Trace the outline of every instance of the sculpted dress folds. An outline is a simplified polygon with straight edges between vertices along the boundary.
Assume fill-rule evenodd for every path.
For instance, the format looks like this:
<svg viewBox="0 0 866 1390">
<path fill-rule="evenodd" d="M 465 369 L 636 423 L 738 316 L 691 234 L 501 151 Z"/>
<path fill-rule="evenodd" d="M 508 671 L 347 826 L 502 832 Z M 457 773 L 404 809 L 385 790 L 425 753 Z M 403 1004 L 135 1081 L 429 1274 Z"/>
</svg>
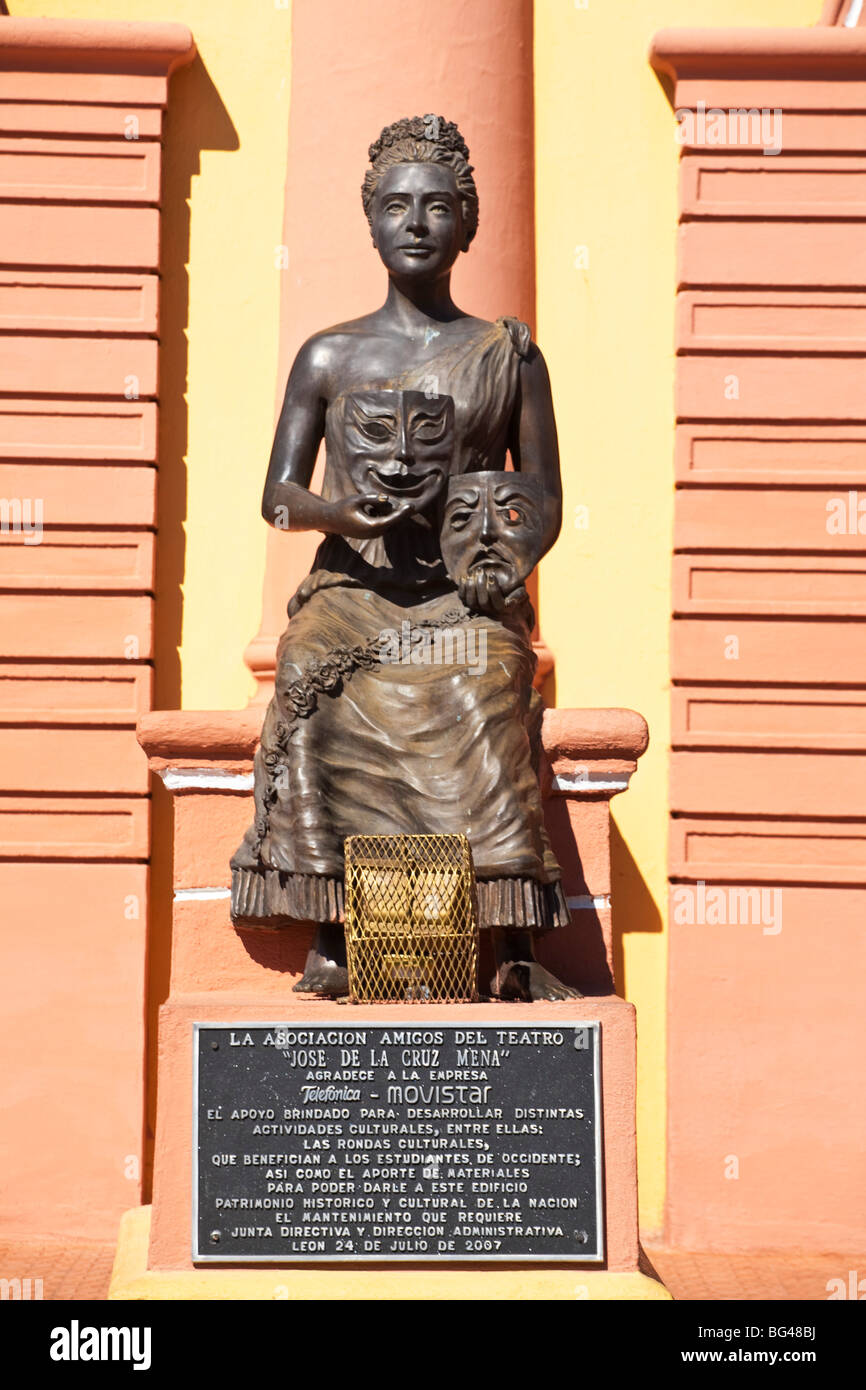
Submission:
<svg viewBox="0 0 866 1390">
<path fill-rule="evenodd" d="M 532 613 L 523 582 L 559 530 L 561 501 L 556 435 L 546 369 L 527 326 L 510 317 L 490 323 L 462 313 L 450 298 L 450 268 L 474 236 L 479 208 L 467 150 L 456 126 L 428 115 L 388 126 L 372 147 L 362 195 L 373 239 L 390 277 L 384 308 L 317 335 L 303 346 L 290 375 L 265 489 L 263 513 L 272 524 L 326 532 L 310 572 L 288 604 L 289 624 L 277 648 L 275 693 L 266 715 L 255 766 L 255 819 L 233 859 L 232 916 L 238 925 L 279 928 L 303 921 L 319 929 L 298 989 L 330 996 L 346 991 L 343 935 L 343 842 L 349 834 L 464 833 L 470 841 L 477 876 L 479 925 L 494 931 L 496 975 L 490 988 L 503 998 L 560 998 L 575 994 L 535 961 L 532 935 L 569 922 L 558 866 L 545 831 L 537 772 L 542 704 L 533 686 Z M 322 496 L 308 490 L 321 437 L 327 449 Z"/>
</svg>

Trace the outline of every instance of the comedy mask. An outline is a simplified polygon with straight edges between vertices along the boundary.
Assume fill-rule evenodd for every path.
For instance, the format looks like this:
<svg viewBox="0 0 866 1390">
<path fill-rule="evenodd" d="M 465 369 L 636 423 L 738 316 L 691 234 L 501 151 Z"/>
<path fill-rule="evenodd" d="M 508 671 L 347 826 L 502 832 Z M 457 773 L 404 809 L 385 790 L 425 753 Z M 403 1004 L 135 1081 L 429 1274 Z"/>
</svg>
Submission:
<svg viewBox="0 0 866 1390">
<path fill-rule="evenodd" d="M 346 399 L 344 438 L 348 471 L 358 492 L 382 494 L 395 501 L 410 501 L 420 511 L 442 490 L 449 469 L 454 443 L 454 403 L 450 396 L 430 396 L 421 391 L 370 390 L 350 393 Z"/>
</svg>

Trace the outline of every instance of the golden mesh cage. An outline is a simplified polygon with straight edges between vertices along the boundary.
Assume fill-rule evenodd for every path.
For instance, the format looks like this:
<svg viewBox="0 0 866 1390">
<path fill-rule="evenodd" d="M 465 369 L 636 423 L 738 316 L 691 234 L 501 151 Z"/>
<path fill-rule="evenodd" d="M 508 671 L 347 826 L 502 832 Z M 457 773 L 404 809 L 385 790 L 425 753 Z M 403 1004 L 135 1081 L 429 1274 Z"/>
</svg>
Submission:
<svg viewBox="0 0 866 1390">
<path fill-rule="evenodd" d="M 353 835 L 345 840 L 345 921 L 350 997 L 357 1002 L 405 1001 L 418 1002 L 473 1001 L 477 996 L 478 935 L 474 871 L 470 845 L 465 835 Z"/>
</svg>

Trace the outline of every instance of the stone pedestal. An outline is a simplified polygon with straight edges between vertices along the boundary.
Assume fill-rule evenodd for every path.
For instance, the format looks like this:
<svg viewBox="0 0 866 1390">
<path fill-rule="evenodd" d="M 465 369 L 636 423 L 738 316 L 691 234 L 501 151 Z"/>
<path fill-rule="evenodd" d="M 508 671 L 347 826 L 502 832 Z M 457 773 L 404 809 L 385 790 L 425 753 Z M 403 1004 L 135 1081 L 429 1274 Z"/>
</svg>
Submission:
<svg viewBox="0 0 866 1390">
<path fill-rule="evenodd" d="M 644 720 L 630 711 L 552 711 L 546 716 L 544 785 L 550 829 L 562 867 L 574 924 L 539 951 L 545 961 L 584 989 L 587 998 L 555 1004 L 344 1005 L 292 995 L 311 939 L 309 928 L 276 932 L 235 930 L 229 918 L 229 859 L 251 816 L 252 759 L 259 728 L 259 710 L 223 714 L 170 713 L 149 715 L 138 732 L 155 770 L 175 797 L 174 899 L 171 989 L 160 1015 L 159 1094 L 152 1210 L 139 1207 L 124 1219 L 111 1293 L 112 1298 L 334 1298 L 666 1298 L 664 1288 L 639 1269 L 635 1135 L 635 1009 L 614 993 L 608 829 L 610 797 L 625 787 L 647 740 Z M 604 1260 L 602 1264 L 485 1264 L 194 1266 L 192 1247 L 193 1023 L 268 1024 L 278 1019 L 289 1025 L 435 1024 L 450 1021 L 481 1028 L 495 1016 L 519 1024 L 599 1022 L 601 1026 L 601 1095 L 604 1188 Z"/>
</svg>

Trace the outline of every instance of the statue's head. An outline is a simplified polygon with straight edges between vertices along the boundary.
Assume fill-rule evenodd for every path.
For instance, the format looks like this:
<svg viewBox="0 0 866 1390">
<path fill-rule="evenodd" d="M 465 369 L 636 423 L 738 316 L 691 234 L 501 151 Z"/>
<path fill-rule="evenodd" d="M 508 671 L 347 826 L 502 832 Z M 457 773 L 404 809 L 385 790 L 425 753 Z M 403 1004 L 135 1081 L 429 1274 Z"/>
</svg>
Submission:
<svg viewBox="0 0 866 1390">
<path fill-rule="evenodd" d="M 436 115 L 403 119 L 385 128 L 369 150 L 370 164 L 362 188 L 362 198 L 373 241 L 385 265 L 392 273 L 422 280 L 440 275 L 453 265 L 461 251 L 467 251 L 478 227 L 478 199 L 467 147 L 456 125 Z"/>
<path fill-rule="evenodd" d="M 440 544 L 448 573 L 456 582 L 493 570 L 507 589 L 522 583 L 532 571 L 540 555 L 544 516 L 543 489 L 540 480 L 532 476 L 501 470 L 493 470 L 450 477 L 444 508 Z"/>
<path fill-rule="evenodd" d="M 344 439 L 348 472 L 358 493 L 376 492 L 396 501 L 410 501 L 420 511 L 442 491 L 449 471 L 454 444 L 454 402 L 450 396 L 411 391 L 379 389 L 348 393 L 345 406 Z"/>
</svg>

